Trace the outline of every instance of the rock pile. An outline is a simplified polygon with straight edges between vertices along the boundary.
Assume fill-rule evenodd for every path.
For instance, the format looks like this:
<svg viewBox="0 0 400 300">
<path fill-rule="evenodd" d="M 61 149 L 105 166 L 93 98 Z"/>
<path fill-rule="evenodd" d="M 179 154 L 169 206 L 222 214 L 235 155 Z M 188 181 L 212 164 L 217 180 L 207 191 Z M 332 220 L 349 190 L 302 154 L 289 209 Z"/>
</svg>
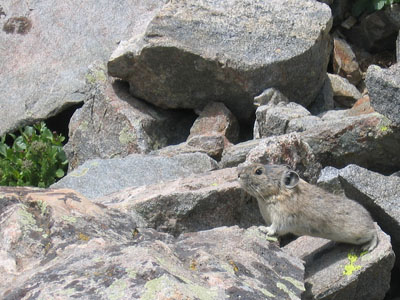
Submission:
<svg viewBox="0 0 400 300">
<path fill-rule="evenodd" d="M 0 292 L 2 299 L 254 299 L 395 299 L 400 293 L 391 282 L 392 268 L 398 271 L 400 252 L 400 162 L 400 64 L 395 62 L 393 53 L 399 44 L 398 4 L 372 12 L 355 13 L 348 1 L 280 0 L 263 1 L 259 0 L 188 0 L 94 1 L 56 3 L 48 0 L 25 3 L 6 0 L 0 7 L 0 65 L 3 71 L 0 86 L 0 134 L 11 132 L 20 125 L 48 118 L 77 103 L 82 104 L 69 122 L 69 141 L 64 147 L 69 159 L 69 173 L 49 189 L 22 187 L 0 187 Z M 300 237 L 266 238 L 257 227 L 264 225 L 255 200 L 242 190 L 237 180 L 236 166 L 243 162 L 280 163 L 290 165 L 304 179 L 359 202 L 372 213 L 379 236 L 379 245 L 370 253 L 361 253 L 357 247 L 306 236 Z"/>
</svg>

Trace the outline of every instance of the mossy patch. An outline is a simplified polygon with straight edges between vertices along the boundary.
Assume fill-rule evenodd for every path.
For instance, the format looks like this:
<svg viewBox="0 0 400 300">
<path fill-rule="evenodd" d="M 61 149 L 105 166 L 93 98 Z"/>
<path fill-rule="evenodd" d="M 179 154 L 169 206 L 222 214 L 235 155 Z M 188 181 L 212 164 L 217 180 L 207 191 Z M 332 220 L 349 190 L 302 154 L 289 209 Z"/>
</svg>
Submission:
<svg viewBox="0 0 400 300">
<path fill-rule="evenodd" d="M 281 278 L 289 282 L 295 286 L 297 288 L 302 291 L 305 291 L 305 288 L 303 282 L 297 280 L 291 277 L 283 277 Z"/>
<path fill-rule="evenodd" d="M 136 140 L 136 136 L 134 130 L 129 127 L 130 126 L 126 126 L 120 131 L 119 136 L 119 140 L 122 145 L 126 145 L 132 143 Z"/>
<path fill-rule="evenodd" d="M 347 256 L 348 257 L 349 263 L 344 266 L 343 276 L 344 275 L 351 276 L 353 273 L 354 272 L 361 269 L 362 267 L 358 265 L 355 265 L 355 262 L 358 260 L 359 256 L 353 252 L 349 252 Z"/>
<path fill-rule="evenodd" d="M 70 223 L 76 223 L 77 219 L 76 218 L 72 216 L 65 215 L 61 217 L 63 218 L 62 219 L 67 222 Z"/>
<path fill-rule="evenodd" d="M 117 280 L 116 280 L 107 288 L 106 292 L 108 299 L 113 300 L 127 299 L 128 298 L 125 292 L 126 292 L 128 285 L 126 281 L 121 279 Z"/>
<path fill-rule="evenodd" d="M 278 282 L 276 286 L 281 290 L 286 293 L 289 297 L 289 299 L 299 299 L 299 300 L 301 299 L 297 297 L 295 293 L 290 290 L 286 285 L 280 282 Z"/>
<path fill-rule="evenodd" d="M 101 69 L 95 69 L 97 70 L 93 70 L 86 75 L 86 81 L 91 84 L 100 83 L 104 83 L 107 79 L 105 72 Z"/>
<path fill-rule="evenodd" d="M 36 220 L 35 219 L 33 215 L 27 211 L 27 209 L 25 206 L 20 209 L 19 209 L 18 213 L 20 217 L 19 220 L 20 224 L 23 229 L 24 232 L 30 230 L 38 232 L 43 232 L 43 229 L 37 226 Z"/>
</svg>

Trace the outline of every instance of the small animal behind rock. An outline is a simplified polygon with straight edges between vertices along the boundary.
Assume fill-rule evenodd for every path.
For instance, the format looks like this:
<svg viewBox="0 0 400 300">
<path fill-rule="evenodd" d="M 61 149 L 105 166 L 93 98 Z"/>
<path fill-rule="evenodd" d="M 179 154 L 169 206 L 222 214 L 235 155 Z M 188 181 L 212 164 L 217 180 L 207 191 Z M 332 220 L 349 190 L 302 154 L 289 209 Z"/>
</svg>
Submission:
<svg viewBox="0 0 400 300">
<path fill-rule="evenodd" d="M 260 211 L 266 223 L 271 225 L 266 228 L 267 235 L 283 235 L 287 233 L 291 233 L 299 236 L 306 235 L 324 238 L 339 242 L 361 245 L 363 250 L 373 250 L 378 242 L 377 232 L 369 212 L 361 205 L 347 198 L 329 193 L 300 179 L 297 173 L 283 165 L 273 165 L 251 164 L 238 167 L 238 176 L 241 187 L 257 199 Z"/>
</svg>

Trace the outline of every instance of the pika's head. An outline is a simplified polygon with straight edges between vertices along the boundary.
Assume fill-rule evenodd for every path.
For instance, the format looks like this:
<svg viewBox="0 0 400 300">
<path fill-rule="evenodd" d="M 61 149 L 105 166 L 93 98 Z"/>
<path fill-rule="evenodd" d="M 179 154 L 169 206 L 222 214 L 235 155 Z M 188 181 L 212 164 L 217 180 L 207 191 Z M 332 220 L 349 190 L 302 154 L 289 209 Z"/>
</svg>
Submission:
<svg viewBox="0 0 400 300">
<path fill-rule="evenodd" d="M 257 198 L 261 197 L 262 198 L 278 195 L 283 190 L 295 188 L 299 182 L 299 175 L 288 167 L 284 165 L 276 165 L 270 164 L 266 165 L 258 164 L 250 164 L 248 165 L 239 165 L 237 169 L 239 181 L 242 188 L 252 195 Z"/>
</svg>

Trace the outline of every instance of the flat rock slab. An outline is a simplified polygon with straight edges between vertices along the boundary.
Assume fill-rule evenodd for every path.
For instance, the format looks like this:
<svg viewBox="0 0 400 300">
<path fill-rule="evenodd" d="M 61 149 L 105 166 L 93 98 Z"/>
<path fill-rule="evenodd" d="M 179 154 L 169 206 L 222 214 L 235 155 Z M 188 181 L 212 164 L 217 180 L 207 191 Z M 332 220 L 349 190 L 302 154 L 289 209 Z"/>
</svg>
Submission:
<svg viewBox="0 0 400 300">
<path fill-rule="evenodd" d="M 132 32 L 142 32 L 150 20 L 164 4 L 164 0 L 139 0 L 135 1 L 125 0 L 114 2 L 103 0 L 98 1 L 94 0 L 82 1 L 74 0 L 61 2 L 53 0 L 24 1 L 4 0 L 1 4 L 3 13 L 0 17 L 0 67 L 1 71 L 0 92 L 0 110 L 2 114 L 0 121 L 0 135 L 14 129 L 22 123 L 27 123 L 53 116 L 66 107 L 84 100 L 85 86 L 85 75 L 89 64 L 96 60 L 106 61 L 120 40 L 128 38 Z"/>
<path fill-rule="evenodd" d="M 338 177 L 345 192 L 348 197 L 355 199 L 369 209 L 374 219 L 379 223 L 383 230 L 391 235 L 393 247 L 396 253 L 400 253 L 400 178 L 396 176 L 385 176 L 368 170 L 355 165 L 350 165 L 338 171 Z"/>
<path fill-rule="evenodd" d="M 132 153 L 144 154 L 171 144 L 175 144 L 183 141 L 187 138 L 190 128 L 195 118 L 195 114 L 179 111 L 163 110 L 141 100 L 135 98 L 129 94 L 129 84 L 119 81 L 113 81 L 107 75 L 104 64 L 97 63 L 90 66 L 87 76 L 87 86 L 89 91 L 83 107 L 75 111 L 69 123 L 69 139 L 64 148 L 69 161 L 69 170 L 73 169 L 90 159 L 124 157 Z"/>
<path fill-rule="evenodd" d="M 383 69 L 375 65 L 370 66 L 367 71 L 366 84 L 371 102 L 371 104 L 376 111 L 384 115 L 396 124 L 400 125 L 400 63 L 398 63 L 387 69 Z"/>
<path fill-rule="evenodd" d="M 341 168 L 349 164 L 354 163 L 384 172 L 394 172 L 400 168 L 400 159 L 398 152 L 400 145 L 400 127 L 381 114 L 369 111 L 373 110 L 367 105 L 369 101 L 363 104 L 359 101 L 360 107 L 348 110 L 338 111 L 330 111 L 320 118 L 311 116 L 312 120 L 307 120 L 310 116 L 297 119 L 316 124 L 312 126 L 291 121 L 286 130 L 297 130 L 301 131 L 249 141 L 237 144 L 227 149 L 223 153 L 220 165 L 224 167 L 229 166 L 235 166 L 246 160 L 265 163 L 269 162 L 289 164 L 300 171 L 307 179 L 314 180 L 320 171 L 321 166 L 329 165 Z"/>
<path fill-rule="evenodd" d="M 275 244 L 268 242 L 255 226 L 246 230 L 236 227 L 225 227 L 194 233 L 188 233 L 177 238 L 151 229 L 138 228 L 132 216 L 92 203 L 82 196 L 70 190 L 44 190 L 28 188 L 0 188 L 2 203 L 0 207 L 1 234 L 0 253 L 0 297 L 5 300 L 24 299 L 143 299 L 240 299 L 255 300 L 272 298 L 277 299 L 300 299 L 304 288 L 304 267 L 300 259 L 290 256 Z"/>
<path fill-rule="evenodd" d="M 249 119 L 254 112 L 252 104 L 253 98 L 269 87 L 275 87 L 294 101 L 306 106 L 314 100 L 323 83 L 330 50 L 330 44 L 328 35 L 332 21 L 329 7 L 316 1 L 276 0 L 267 1 L 253 0 L 238 1 L 228 0 L 181 0 L 169 2 L 155 17 L 142 35 L 135 35 L 128 41 L 122 42 L 111 57 L 108 66 L 110 75 L 129 81 L 133 95 L 159 106 L 169 108 L 203 108 L 208 102 L 221 101 L 240 119 Z"/>
<path fill-rule="evenodd" d="M 245 228 L 255 225 L 264 225 L 256 202 L 240 188 L 236 168 L 229 168 L 200 174 L 196 174 L 178 179 L 135 188 L 130 188 L 93 200 L 93 201 L 129 214 L 133 213 L 141 216 L 151 228 L 177 235 L 183 232 L 200 231 L 222 226 L 229 226 L 238 225 Z"/>
<path fill-rule="evenodd" d="M 133 154 L 124 158 L 102 159 L 95 159 L 87 161 L 52 186 L 54 188 L 70 188 L 75 190 L 92 199 L 98 197 L 118 191 L 128 187 L 136 187 L 151 184 L 162 181 L 171 180 L 180 177 L 185 177 L 192 174 L 206 172 L 217 168 L 216 162 L 205 154 L 196 153 L 190 154 L 182 154 L 172 158 L 160 156 Z"/>
<path fill-rule="evenodd" d="M 284 247 L 285 251 L 294 256 L 304 260 L 306 273 L 305 278 L 306 291 L 301 299 L 306 300 L 316 299 L 321 300 L 328 300 L 336 299 L 347 300 L 384 299 L 385 295 L 389 288 L 392 268 L 395 260 L 395 256 L 390 243 L 390 237 L 376 226 L 378 231 L 379 243 L 373 251 L 361 254 L 359 249 L 355 246 L 343 244 L 336 244 L 328 240 L 306 236 L 301 237 L 290 243 Z"/>
</svg>

